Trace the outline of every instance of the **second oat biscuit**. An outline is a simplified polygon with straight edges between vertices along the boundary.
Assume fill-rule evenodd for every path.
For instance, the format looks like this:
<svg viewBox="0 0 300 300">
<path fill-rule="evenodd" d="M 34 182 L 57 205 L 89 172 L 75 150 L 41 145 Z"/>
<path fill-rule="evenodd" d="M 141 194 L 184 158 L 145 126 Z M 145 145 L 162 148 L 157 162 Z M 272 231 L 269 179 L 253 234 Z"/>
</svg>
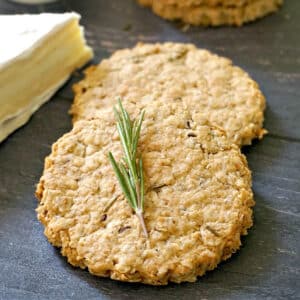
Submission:
<svg viewBox="0 0 300 300">
<path fill-rule="evenodd" d="M 265 99 L 256 82 L 251 79 L 248 74 L 238 67 L 232 65 L 230 60 L 213 54 L 206 50 L 199 49 L 190 44 L 170 43 L 162 44 L 139 44 L 134 48 L 117 51 L 108 59 L 103 60 L 99 65 L 89 68 L 86 73 L 86 78 L 74 86 L 75 100 L 71 111 L 73 115 L 73 121 L 84 119 L 91 119 L 103 114 L 102 109 L 111 109 L 119 97 L 125 104 L 129 102 L 133 103 L 137 106 L 151 106 L 154 101 L 162 100 L 166 102 L 176 99 L 180 100 L 188 106 L 191 113 L 191 119 L 199 123 L 207 119 L 213 124 L 224 129 L 231 141 L 239 146 L 249 144 L 255 138 L 261 138 L 265 132 L 263 128 L 263 114 L 265 107 Z"/>
<path fill-rule="evenodd" d="M 235 2 L 230 0 L 223 1 L 219 0 L 206 1 L 196 0 L 187 1 L 177 0 L 164 0 L 166 1 L 158 0 L 137 0 L 140 4 L 151 7 L 154 13 L 167 20 L 180 20 L 186 23 L 194 25 L 214 26 L 229 25 L 241 26 L 243 24 L 265 16 L 278 10 L 278 9 L 283 2 L 283 0 L 255 0 L 239 1 Z"/>
</svg>

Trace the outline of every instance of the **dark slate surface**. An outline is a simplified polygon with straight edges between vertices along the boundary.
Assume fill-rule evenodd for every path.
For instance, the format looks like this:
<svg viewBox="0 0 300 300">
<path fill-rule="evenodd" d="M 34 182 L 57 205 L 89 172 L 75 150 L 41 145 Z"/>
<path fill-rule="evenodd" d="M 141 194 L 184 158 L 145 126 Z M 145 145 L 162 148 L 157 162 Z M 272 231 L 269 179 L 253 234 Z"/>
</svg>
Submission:
<svg viewBox="0 0 300 300">
<path fill-rule="evenodd" d="M 43 228 L 36 219 L 34 189 L 42 171 L 44 158 L 50 151 L 50 145 L 60 136 L 71 128 L 70 118 L 67 113 L 72 100 L 71 83 L 79 79 L 74 78 L 34 115 L 28 124 L 16 132 L 0 145 L 0 299 L 278 299 L 300 299 L 300 262 L 299 258 L 300 214 L 300 59 L 300 0 L 289 0 L 279 13 L 241 28 L 221 28 L 215 29 L 191 28 L 186 32 L 181 31 L 179 25 L 161 20 L 146 9 L 141 8 L 129 0 L 80 0 L 60 1 L 54 4 L 34 6 L 19 5 L 0 0 L 0 13 L 6 14 L 31 12 L 76 10 L 83 15 L 82 23 L 86 26 L 88 42 L 95 48 L 95 63 L 116 49 L 133 45 L 137 42 L 174 41 L 191 42 L 233 59 L 236 64 L 244 68 L 259 82 L 268 102 L 265 125 L 270 133 L 264 140 L 244 149 L 253 172 L 254 190 L 257 203 L 255 210 L 255 225 L 244 240 L 242 249 L 228 261 L 193 284 L 170 285 L 166 287 L 154 287 L 116 282 L 91 276 L 88 272 L 71 267 L 46 240 L 43 235 Z"/>
</svg>

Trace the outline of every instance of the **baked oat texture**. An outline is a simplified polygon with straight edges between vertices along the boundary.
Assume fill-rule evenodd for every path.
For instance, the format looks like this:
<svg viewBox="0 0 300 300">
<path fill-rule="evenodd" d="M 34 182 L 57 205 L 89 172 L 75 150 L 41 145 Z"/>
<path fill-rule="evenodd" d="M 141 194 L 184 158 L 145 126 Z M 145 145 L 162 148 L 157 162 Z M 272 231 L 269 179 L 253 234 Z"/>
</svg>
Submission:
<svg viewBox="0 0 300 300">
<path fill-rule="evenodd" d="M 154 13 L 168 20 L 180 20 L 187 24 L 209 26 L 231 25 L 238 26 L 265 16 L 278 10 L 284 0 L 242 0 L 238 1 L 228 0 L 192 0 L 188 1 L 180 0 L 137 0 L 140 4 L 151 7 Z"/>
<path fill-rule="evenodd" d="M 265 99 L 258 86 L 243 70 L 233 65 L 230 60 L 213 54 L 208 51 L 197 48 L 193 45 L 176 43 L 152 44 L 140 44 L 134 48 L 117 51 L 108 59 L 103 60 L 98 66 L 91 67 L 87 70 L 85 79 L 74 86 L 75 100 L 71 110 L 74 122 L 81 119 L 91 119 L 103 114 L 102 110 L 112 107 L 120 96 L 124 102 L 131 102 L 137 105 L 151 105 L 156 101 L 163 101 L 167 103 L 177 98 L 182 99 L 185 104 L 189 106 L 193 120 L 198 121 L 208 118 L 211 123 L 224 129 L 227 133 L 230 140 L 238 145 L 244 145 L 251 144 L 252 139 L 261 138 L 264 134 L 263 124 L 265 104 Z"/>
<path fill-rule="evenodd" d="M 200 5 L 212 7 L 219 6 L 226 7 L 230 6 L 231 7 L 240 7 L 255 1 L 256 0 L 162 0 L 160 1 L 164 4 L 172 5 L 176 5 L 180 7 L 182 7 L 200 6 Z M 150 6 L 156 0 L 137 0 L 143 5 Z"/>
<path fill-rule="evenodd" d="M 163 285 L 169 282 L 194 281 L 208 270 L 214 269 L 219 262 L 228 258 L 241 246 L 240 236 L 247 234 L 247 230 L 252 224 L 252 207 L 254 203 L 251 188 L 251 177 L 246 160 L 236 145 L 230 143 L 222 130 L 192 121 L 188 109 L 180 100 L 167 103 L 157 101 L 147 108 L 138 148 L 143 157 L 145 178 L 145 196 L 144 217 L 150 239 L 145 238 L 137 218 L 124 198 L 107 156 L 110 150 L 119 160 L 122 152 L 113 116 L 106 113 L 99 119 L 78 121 L 71 132 L 66 134 L 53 145 L 51 155 L 46 159 L 44 173 L 37 188 L 36 194 L 40 202 L 37 209 L 38 217 L 45 227 L 45 234 L 52 244 L 61 248 L 61 252 L 72 265 L 87 268 L 93 274 L 118 280 L 156 285 Z M 140 112 L 136 105 L 124 105 L 132 116 L 137 116 Z"/>
</svg>

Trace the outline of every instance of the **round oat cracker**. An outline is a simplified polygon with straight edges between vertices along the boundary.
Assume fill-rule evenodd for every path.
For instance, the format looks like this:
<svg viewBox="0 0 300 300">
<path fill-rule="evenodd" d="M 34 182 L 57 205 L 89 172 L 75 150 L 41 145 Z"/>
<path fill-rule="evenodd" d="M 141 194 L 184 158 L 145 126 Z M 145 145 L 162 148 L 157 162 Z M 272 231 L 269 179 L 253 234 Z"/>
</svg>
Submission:
<svg viewBox="0 0 300 300">
<path fill-rule="evenodd" d="M 134 49 L 126 49 L 115 52 L 109 59 L 105 59 L 97 66 L 93 66 L 86 70 L 86 78 L 74 86 L 75 98 L 72 108 L 73 120 L 88 119 L 95 118 L 102 114 L 102 109 L 112 107 L 120 96 L 124 103 L 129 102 L 139 105 L 150 105 L 159 100 L 169 102 L 175 99 L 182 99 L 189 107 L 194 121 L 199 121 L 204 118 L 209 120 L 213 124 L 224 129 L 231 141 L 239 145 L 251 144 L 252 139 L 261 138 L 266 131 L 263 128 L 263 114 L 265 107 L 265 99 L 256 82 L 251 79 L 248 74 L 238 67 L 232 65 L 230 60 L 213 54 L 206 50 L 199 49 L 190 44 L 170 43 L 162 44 L 138 44 Z"/>
<path fill-rule="evenodd" d="M 154 13 L 167 20 L 180 20 L 188 24 L 197 25 L 212 26 L 229 25 L 240 26 L 245 23 L 252 21 L 265 16 L 278 10 L 284 0 L 259 0 L 237 1 L 233 5 L 234 1 L 230 0 L 203 1 L 199 0 L 184 1 L 180 0 L 137 0 L 140 4 L 151 7 Z"/>
<path fill-rule="evenodd" d="M 241 245 L 240 235 L 247 234 L 247 230 L 252 224 L 252 207 L 254 203 L 251 188 L 251 177 L 245 157 L 241 153 L 239 147 L 229 142 L 224 132 L 220 129 L 192 121 L 187 107 L 179 101 L 162 102 L 157 101 L 147 108 L 142 128 L 138 149 L 143 157 L 145 181 L 145 194 L 144 217 L 149 237 L 145 238 L 139 222 L 122 194 L 115 175 L 108 159 L 108 152 L 112 151 L 118 161 L 123 153 L 113 117 L 107 111 L 100 119 L 77 121 L 72 131 L 66 134 L 53 145 L 51 155 L 46 159 L 44 172 L 38 185 L 36 194 L 40 202 L 37 211 L 38 217 L 45 227 L 45 235 L 52 244 L 61 248 L 61 252 L 72 265 L 87 268 L 93 274 L 118 280 L 158 285 L 163 285 L 170 282 L 194 281 L 208 270 L 213 270 L 221 261 L 230 257 Z M 136 117 L 140 112 L 139 108 L 129 104 L 124 106 L 131 115 Z"/>
</svg>

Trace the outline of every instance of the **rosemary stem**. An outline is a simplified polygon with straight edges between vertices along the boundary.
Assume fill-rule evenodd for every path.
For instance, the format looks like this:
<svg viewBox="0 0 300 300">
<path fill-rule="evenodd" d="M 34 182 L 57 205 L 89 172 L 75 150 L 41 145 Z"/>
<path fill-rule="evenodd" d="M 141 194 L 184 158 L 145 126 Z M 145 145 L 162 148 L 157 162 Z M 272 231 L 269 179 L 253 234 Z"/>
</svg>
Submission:
<svg viewBox="0 0 300 300">
<path fill-rule="evenodd" d="M 144 234 L 147 239 L 149 237 L 148 232 L 146 228 L 145 222 L 144 221 L 143 212 L 139 209 L 136 210 L 136 215 L 139 220 L 140 223 Z"/>
</svg>

